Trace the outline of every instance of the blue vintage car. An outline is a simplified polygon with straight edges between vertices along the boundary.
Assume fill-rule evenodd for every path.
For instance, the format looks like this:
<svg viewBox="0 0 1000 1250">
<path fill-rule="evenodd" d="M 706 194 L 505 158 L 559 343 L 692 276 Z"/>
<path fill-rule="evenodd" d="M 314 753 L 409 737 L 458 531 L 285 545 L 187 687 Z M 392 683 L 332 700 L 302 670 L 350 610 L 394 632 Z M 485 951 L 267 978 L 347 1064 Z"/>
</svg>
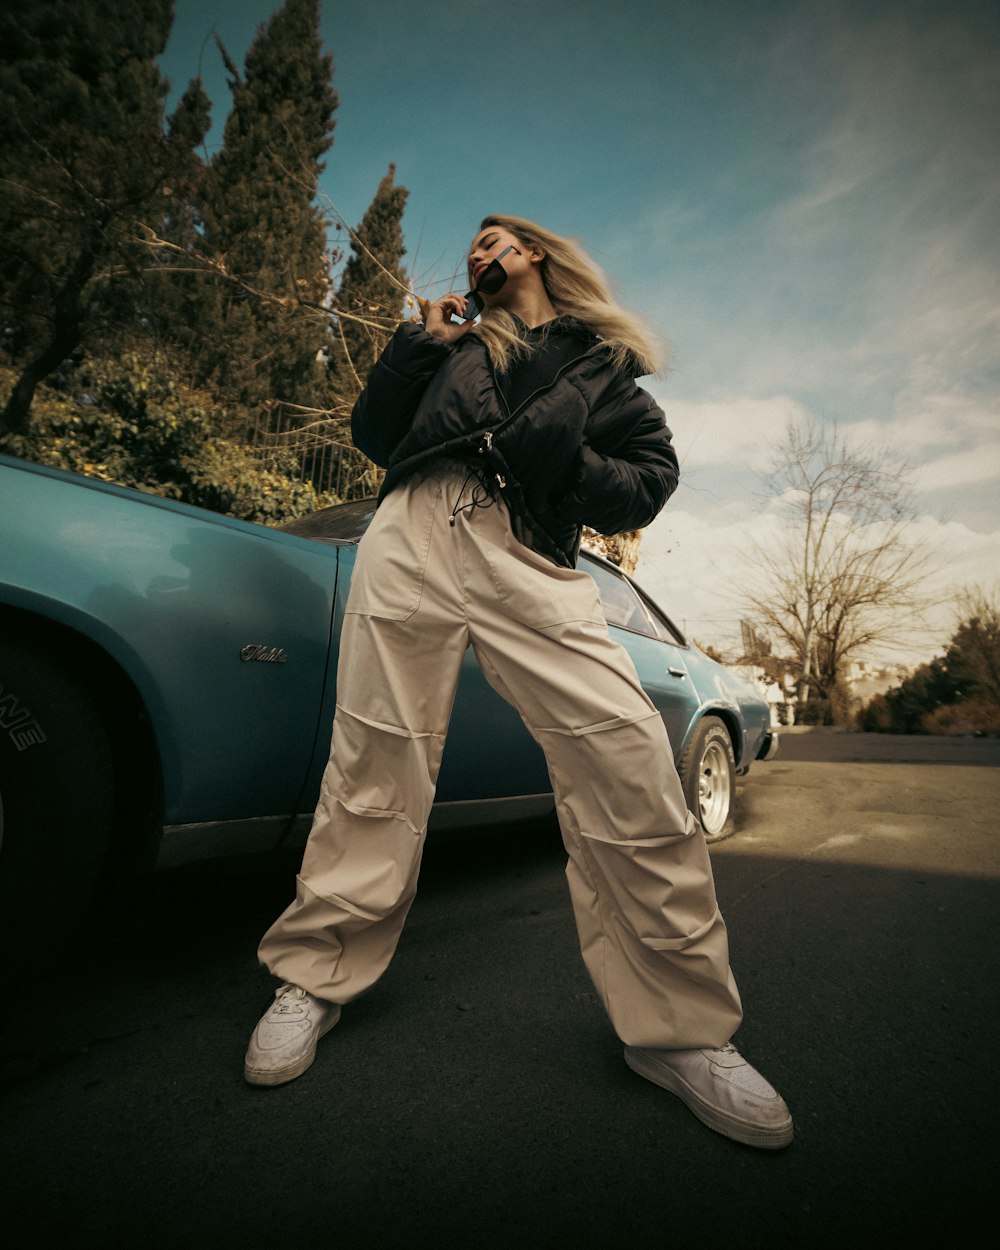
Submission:
<svg viewBox="0 0 1000 1250">
<path fill-rule="evenodd" d="M 319 788 L 333 717 L 339 633 L 358 540 L 374 512 L 372 501 L 333 507 L 274 530 L 122 487 L 0 456 L 0 912 L 43 924 L 91 879 L 109 852 L 165 866 L 228 854 L 273 850 L 305 836 Z M 767 706 L 754 687 L 694 649 L 637 585 L 604 560 L 585 555 L 582 565 L 597 581 L 612 633 L 625 645 L 668 730 L 690 804 L 711 836 L 721 834 L 731 814 L 736 775 L 774 751 Z M 488 686 L 468 653 L 440 777 L 433 825 L 475 825 L 527 815 L 552 807 L 545 761 L 516 714 Z"/>
</svg>

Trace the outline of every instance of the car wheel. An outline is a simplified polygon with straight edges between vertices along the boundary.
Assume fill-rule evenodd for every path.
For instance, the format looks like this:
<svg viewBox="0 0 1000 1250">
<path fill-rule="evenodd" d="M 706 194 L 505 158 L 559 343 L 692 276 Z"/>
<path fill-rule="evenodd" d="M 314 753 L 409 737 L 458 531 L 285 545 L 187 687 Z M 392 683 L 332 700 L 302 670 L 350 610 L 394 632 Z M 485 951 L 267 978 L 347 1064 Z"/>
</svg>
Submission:
<svg viewBox="0 0 1000 1250">
<path fill-rule="evenodd" d="M 8 968 L 24 970 L 40 957 L 53 954 L 85 908 L 107 849 L 112 825 L 113 793 L 111 753 L 103 726 L 92 699 L 48 657 L 21 639 L 0 639 L 0 940 Z"/>
<path fill-rule="evenodd" d="M 707 838 L 719 837 L 723 832 L 732 812 L 735 799 L 735 780 L 736 764 L 731 740 L 725 724 L 717 717 L 707 716 L 698 723 L 681 760 L 679 770 L 688 807 L 699 818 Z"/>
</svg>

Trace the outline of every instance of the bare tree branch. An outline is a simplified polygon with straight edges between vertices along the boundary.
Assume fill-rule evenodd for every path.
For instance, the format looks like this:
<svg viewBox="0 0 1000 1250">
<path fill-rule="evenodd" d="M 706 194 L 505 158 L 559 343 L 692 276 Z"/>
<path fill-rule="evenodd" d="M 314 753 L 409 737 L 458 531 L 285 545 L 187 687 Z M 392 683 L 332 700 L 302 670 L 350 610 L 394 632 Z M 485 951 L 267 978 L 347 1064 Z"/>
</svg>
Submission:
<svg viewBox="0 0 1000 1250">
<path fill-rule="evenodd" d="M 739 587 L 749 616 L 778 649 L 787 652 L 797 680 L 799 702 L 804 702 L 813 690 L 828 697 L 843 676 L 847 660 L 872 644 L 894 640 L 925 601 L 923 586 L 929 560 L 910 532 L 914 517 L 910 487 L 902 468 L 886 448 L 849 445 L 835 428 L 790 423 L 773 449 L 772 467 L 765 477 L 766 506 L 781 522 L 780 534 L 771 543 L 753 542 L 748 556 L 751 577 Z"/>
</svg>

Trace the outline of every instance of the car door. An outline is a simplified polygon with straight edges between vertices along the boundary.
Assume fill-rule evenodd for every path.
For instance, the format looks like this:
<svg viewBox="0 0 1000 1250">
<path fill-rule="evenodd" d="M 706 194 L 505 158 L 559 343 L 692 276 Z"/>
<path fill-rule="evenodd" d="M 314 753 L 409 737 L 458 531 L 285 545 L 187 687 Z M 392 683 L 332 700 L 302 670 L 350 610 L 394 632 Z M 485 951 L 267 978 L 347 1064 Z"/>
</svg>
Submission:
<svg viewBox="0 0 1000 1250">
<path fill-rule="evenodd" d="M 628 579 L 611 565 L 584 556 L 579 565 L 595 579 L 612 636 L 629 652 L 644 688 L 663 718 L 675 757 L 683 746 L 700 703 L 699 697 L 689 674 L 685 656 L 686 648 L 666 618 L 640 594 Z"/>
</svg>

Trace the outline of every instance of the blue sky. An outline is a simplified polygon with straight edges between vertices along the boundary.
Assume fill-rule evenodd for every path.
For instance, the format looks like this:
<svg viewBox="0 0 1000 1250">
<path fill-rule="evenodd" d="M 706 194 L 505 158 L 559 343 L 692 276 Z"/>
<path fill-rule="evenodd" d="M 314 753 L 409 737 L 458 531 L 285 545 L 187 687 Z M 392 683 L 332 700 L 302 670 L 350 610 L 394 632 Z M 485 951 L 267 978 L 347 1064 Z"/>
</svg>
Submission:
<svg viewBox="0 0 1000 1250">
<path fill-rule="evenodd" d="M 411 193 L 404 222 L 410 273 L 422 296 L 448 290 L 474 228 L 487 211 L 511 211 L 577 237 L 610 275 L 623 302 L 643 312 L 670 344 L 671 372 L 646 383 L 664 406 L 682 461 L 682 486 L 643 540 L 640 575 L 671 612 L 702 640 L 724 643 L 740 612 L 730 587 L 741 573 L 747 536 L 764 535 L 773 519 L 758 498 L 756 476 L 789 416 L 835 421 L 850 438 L 887 443 L 910 463 L 920 517 L 914 530 L 939 566 L 927 584 L 939 602 L 903 658 L 924 659 L 948 639 L 953 593 L 968 583 L 995 585 L 1000 574 L 1000 6 L 971 0 L 874 0 L 868 4 L 774 0 L 621 0 L 617 3 L 323 0 L 322 33 L 341 100 L 322 193 L 350 225 L 358 223 L 390 161 Z M 229 96 L 212 34 L 217 31 L 238 64 L 275 0 L 176 0 L 176 21 L 162 65 L 177 93 L 200 71 L 214 105 L 211 143 L 220 142 Z"/>
</svg>

